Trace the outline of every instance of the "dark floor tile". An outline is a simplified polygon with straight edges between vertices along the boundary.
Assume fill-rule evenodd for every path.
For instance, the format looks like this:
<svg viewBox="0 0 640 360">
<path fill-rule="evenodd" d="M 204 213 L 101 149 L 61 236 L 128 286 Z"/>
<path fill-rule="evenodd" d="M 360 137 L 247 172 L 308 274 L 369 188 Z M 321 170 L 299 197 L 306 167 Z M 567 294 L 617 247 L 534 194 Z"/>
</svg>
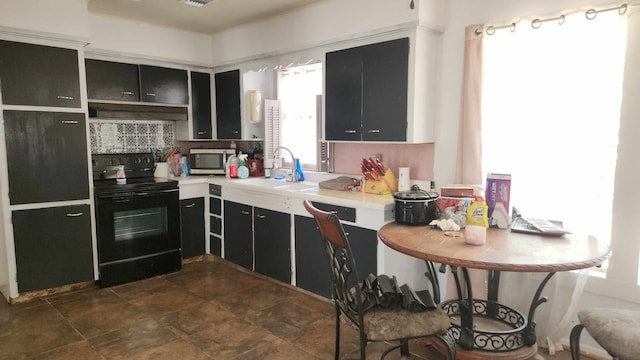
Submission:
<svg viewBox="0 0 640 360">
<path fill-rule="evenodd" d="M 75 342 L 68 345 L 56 348 L 53 350 L 35 356 L 32 360 L 104 360 L 104 358 L 92 347 L 88 341 L 81 341 Z"/>
<path fill-rule="evenodd" d="M 211 326 L 233 320 L 235 316 L 226 309 L 217 304 L 210 302 L 204 302 L 200 305 L 191 307 L 164 315 L 160 320 L 164 324 L 172 329 L 181 336 L 188 336 L 206 329 Z"/>
<path fill-rule="evenodd" d="M 275 341 L 264 345 L 250 351 L 242 355 L 242 360 L 272 360 L 295 359 L 301 360 L 304 359 L 312 360 L 328 359 L 333 358 L 324 354 L 319 354 L 315 355 L 308 352 L 303 349 L 298 347 L 292 343 L 281 339 L 276 339 Z"/>
<path fill-rule="evenodd" d="M 65 322 L 47 326 L 46 322 L 39 326 L 20 329 L 0 338 L 0 360 L 9 360 L 22 359 L 42 353 L 49 350 L 83 340 L 79 334 L 70 326 Z"/>
<path fill-rule="evenodd" d="M 41 302 L 37 302 L 35 306 L 24 308 L 14 311 L 7 311 L 0 313 L 0 337 L 6 336 L 16 332 L 24 331 L 35 328 L 39 328 L 45 325 L 52 325 L 57 323 L 62 324 L 66 323 L 62 315 L 57 310 L 47 303 Z"/>
<path fill-rule="evenodd" d="M 325 354 L 326 358 L 332 358 L 335 346 L 335 323 L 334 319 L 325 317 L 306 326 L 298 335 L 293 342 L 298 346 L 313 354 Z M 340 352 L 342 355 L 350 353 L 359 348 L 359 339 L 358 332 L 353 328 L 344 324 L 341 326 L 340 343 Z"/>
<path fill-rule="evenodd" d="M 242 355 L 265 344 L 275 341 L 276 337 L 268 331 L 258 326 L 252 324 L 244 320 L 236 318 L 192 335 L 188 338 L 191 342 L 213 358 L 218 359 L 243 359 Z"/>
<path fill-rule="evenodd" d="M 101 309 L 105 306 L 126 303 L 123 299 L 108 289 L 88 289 L 67 294 L 55 296 L 46 300 L 64 316 L 81 316 L 86 313 L 92 312 Z"/>
<path fill-rule="evenodd" d="M 234 294 L 260 285 L 260 280 L 257 280 L 249 275 L 239 272 L 227 277 L 206 278 L 187 287 L 189 291 L 207 300 L 214 300 L 222 296 L 230 294 Z"/>
<path fill-rule="evenodd" d="M 199 306 L 203 303 L 203 299 L 191 293 L 179 288 L 176 288 L 169 291 L 164 291 L 158 294 L 151 294 L 147 296 L 131 300 L 130 303 L 136 306 L 139 312 L 147 314 L 151 316 L 159 317 L 171 312 L 195 306 Z"/>
<path fill-rule="evenodd" d="M 133 305 L 126 303 L 114 304 L 106 305 L 93 311 L 69 316 L 68 321 L 81 335 L 88 339 L 107 333 L 134 325 L 149 319 L 149 315 L 143 312 L 140 312 L 138 308 Z"/>
<path fill-rule="evenodd" d="M 178 339 L 178 336 L 160 323 L 154 320 L 146 320 L 137 324 L 117 330 L 101 335 L 89 340 L 92 346 L 96 348 L 99 353 L 107 359 L 113 360 L 126 359 L 133 359 L 151 350 Z"/>
<path fill-rule="evenodd" d="M 110 288 L 113 292 L 124 299 L 129 300 L 129 301 L 153 295 L 160 296 L 164 293 L 180 289 L 179 287 L 163 278 L 157 277 L 147 279 L 121 285 Z"/>
<path fill-rule="evenodd" d="M 129 360 L 207 360 L 211 358 L 201 350 L 188 341 L 182 339 L 178 339 L 162 345 L 144 350 L 136 353 L 127 355 L 126 359 Z"/>
</svg>

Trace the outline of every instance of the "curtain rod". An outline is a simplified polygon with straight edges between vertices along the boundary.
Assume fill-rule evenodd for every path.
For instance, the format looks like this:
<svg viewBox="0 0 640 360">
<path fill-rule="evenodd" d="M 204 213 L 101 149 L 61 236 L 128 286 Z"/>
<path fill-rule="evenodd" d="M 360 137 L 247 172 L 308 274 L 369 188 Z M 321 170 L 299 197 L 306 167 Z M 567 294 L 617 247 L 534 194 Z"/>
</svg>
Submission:
<svg viewBox="0 0 640 360">
<path fill-rule="evenodd" d="M 585 17 L 587 20 L 591 20 L 595 19 L 598 13 L 613 11 L 617 11 L 620 15 L 624 15 L 630 6 L 640 6 L 640 3 L 629 4 L 625 3 L 619 6 L 611 7 L 597 10 L 592 8 L 587 10 L 585 13 Z M 515 32 L 517 26 L 516 21 L 508 24 L 496 26 L 491 25 L 485 29 L 481 26 L 475 30 L 475 34 L 479 36 L 484 32 L 488 35 L 493 35 L 497 30 L 504 29 L 508 29 L 512 32 Z M 565 15 L 561 13 L 561 15 L 554 17 L 540 19 L 540 18 L 533 19 L 531 22 L 531 26 L 535 29 L 541 28 L 542 23 L 552 21 L 557 21 L 560 26 L 565 23 Z"/>
</svg>

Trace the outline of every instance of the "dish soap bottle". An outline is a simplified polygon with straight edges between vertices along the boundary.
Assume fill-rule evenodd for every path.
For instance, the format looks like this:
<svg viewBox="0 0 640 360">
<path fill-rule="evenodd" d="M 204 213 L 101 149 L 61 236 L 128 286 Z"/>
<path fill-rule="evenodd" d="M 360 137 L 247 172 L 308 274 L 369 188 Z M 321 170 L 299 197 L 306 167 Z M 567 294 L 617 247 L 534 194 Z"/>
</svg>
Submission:
<svg viewBox="0 0 640 360">
<path fill-rule="evenodd" d="M 304 175 L 302 169 L 301 170 L 300 160 L 299 158 L 295 158 L 295 165 L 296 163 L 295 172 L 295 176 L 297 177 L 297 181 L 301 181 L 300 182 L 304 181 Z"/>
</svg>

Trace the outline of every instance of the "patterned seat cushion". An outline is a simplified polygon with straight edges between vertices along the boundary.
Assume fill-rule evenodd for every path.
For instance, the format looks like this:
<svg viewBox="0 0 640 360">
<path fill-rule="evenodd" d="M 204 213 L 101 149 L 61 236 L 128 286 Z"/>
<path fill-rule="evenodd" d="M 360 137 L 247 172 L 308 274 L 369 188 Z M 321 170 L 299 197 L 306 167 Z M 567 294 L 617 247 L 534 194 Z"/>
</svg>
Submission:
<svg viewBox="0 0 640 360">
<path fill-rule="evenodd" d="M 640 312 L 628 310 L 623 310 L 600 308 L 593 308 L 578 312 L 578 317 L 581 323 L 592 337 L 606 350 L 611 354 L 618 356 L 620 360 L 636 360 L 640 359 L 640 325 Z"/>
<path fill-rule="evenodd" d="M 403 309 L 395 310 L 372 309 L 364 313 L 365 332 L 369 340 L 378 341 L 387 341 L 426 336 L 429 336 L 442 333 L 450 327 L 450 321 L 448 316 L 440 309 L 421 312 L 411 312 Z"/>
</svg>

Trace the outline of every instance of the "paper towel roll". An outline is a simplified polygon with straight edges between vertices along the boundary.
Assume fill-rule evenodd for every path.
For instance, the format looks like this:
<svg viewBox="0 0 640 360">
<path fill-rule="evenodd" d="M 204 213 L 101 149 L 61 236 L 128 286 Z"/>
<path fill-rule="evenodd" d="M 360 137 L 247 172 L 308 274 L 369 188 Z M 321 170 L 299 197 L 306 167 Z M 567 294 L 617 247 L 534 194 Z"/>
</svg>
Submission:
<svg viewBox="0 0 640 360">
<path fill-rule="evenodd" d="M 398 191 L 409 191 L 410 189 L 410 168 L 408 167 L 400 167 L 399 169 L 398 186 Z"/>
</svg>

